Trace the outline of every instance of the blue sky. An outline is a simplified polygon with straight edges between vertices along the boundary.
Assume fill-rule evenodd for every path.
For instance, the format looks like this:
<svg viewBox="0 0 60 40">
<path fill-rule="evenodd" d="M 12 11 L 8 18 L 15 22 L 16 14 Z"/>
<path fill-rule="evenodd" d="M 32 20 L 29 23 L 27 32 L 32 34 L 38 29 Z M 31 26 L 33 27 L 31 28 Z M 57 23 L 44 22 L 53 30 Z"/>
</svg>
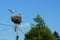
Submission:
<svg viewBox="0 0 60 40">
<path fill-rule="evenodd" d="M 28 24 L 33 23 L 34 23 L 33 18 L 36 17 L 37 13 L 38 14 L 44 19 L 46 24 L 50 29 L 52 32 L 57 31 L 60 35 L 60 30 L 59 32 L 60 28 L 60 0 L 0 0 L 0 24 L 2 23 L 5 24 L 13 25 L 14 27 L 14 23 L 11 22 L 11 16 L 13 16 L 13 14 L 11 14 L 8 10 L 8 9 L 12 9 L 16 14 L 19 12 L 21 13 L 22 17 L 23 24 L 24 23 L 30 23 Z M 11 26 L 6 26 L 0 25 L 0 36 L 0 40 L 15 40 L 15 35 L 14 28 Z M 19 33 L 19 40 L 24 40 L 24 35 L 20 30 Z M 25 33 L 30 30 L 30 27 L 25 27 L 27 28 L 21 28 L 21 30 Z"/>
</svg>

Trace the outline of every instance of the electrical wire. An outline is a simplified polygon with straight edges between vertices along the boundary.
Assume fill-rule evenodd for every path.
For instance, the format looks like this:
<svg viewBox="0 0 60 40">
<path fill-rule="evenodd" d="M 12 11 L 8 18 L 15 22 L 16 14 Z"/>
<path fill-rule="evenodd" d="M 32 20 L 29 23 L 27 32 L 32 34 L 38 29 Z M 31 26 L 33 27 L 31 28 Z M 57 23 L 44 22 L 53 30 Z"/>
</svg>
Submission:
<svg viewBox="0 0 60 40">
<path fill-rule="evenodd" d="M 0 33 L 2 33 L 9 30 L 11 28 L 2 28 L 4 29 L 0 29 Z"/>
<path fill-rule="evenodd" d="M 11 28 L 9 27 L 15 28 L 13 27 L 15 26 L 11 25 L 0 23 L 0 25 L 5 26 L 9 26 L 6 28 L 0 28 L 0 31 L 4 32 L 2 31 L 7 31 L 7 30 Z"/>
<path fill-rule="evenodd" d="M 0 25 L 7 26 L 14 26 L 12 25 L 11 25 L 0 23 Z"/>
<path fill-rule="evenodd" d="M 0 25 L 2 25 L 2 26 L 9 26 L 14 28 L 13 25 L 3 24 L 3 23 L 0 23 Z M 19 28 L 19 30 L 21 31 L 21 33 L 23 33 L 24 34 L 23 31 Z M 6 29 L 1 29 L 1 31 Z M 7 29 L 7 28 L 6 28 Z"/>
<path fill-rule="evenodd" d="M 19 28 L 19 30 L 22 31 L 20 32 L 24 34 L 22 30 Z"/>
</svg>

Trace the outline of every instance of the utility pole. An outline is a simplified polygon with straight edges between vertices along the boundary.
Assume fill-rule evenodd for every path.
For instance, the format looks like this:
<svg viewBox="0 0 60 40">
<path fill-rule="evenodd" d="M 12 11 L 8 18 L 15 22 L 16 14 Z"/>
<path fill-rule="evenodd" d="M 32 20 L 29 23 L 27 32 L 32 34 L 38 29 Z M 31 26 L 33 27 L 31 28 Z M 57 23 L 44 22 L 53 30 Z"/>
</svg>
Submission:
<svg viewBox="0 0 60 40">
<path fill-rule="evenodd" d="M 18 29 L 18 24 L 22 23 L 21 22 L 22 17 L 19 15 L 15 15 L 17 16 L 12 16 L 11 19 L 14 24 L 15 22 L 15 28 L 16 36 L 16 40 L 19 40 Z"/>
<path fill-rule="evenodd" d="M 16 40 L 20 39 L 19 38 L 18 33 L 18 24 L 16 24 L 16 30 L 15 28 L 16 32 Z"/>
<path fill-rule="evenodd" d="M 19 13 L 18 15 L 12 16 L 11 19 L 12 22 L 15 23 L 15 28 L 16 36 L 16 40 L 20 39 L 19 38 L 18 33 L 18 24 L 20 24 L 22 19 L 21 15 Z M 12 10 L 8 9 L 10 12 L 14 14 L 14 12 Z"/>
</svg>

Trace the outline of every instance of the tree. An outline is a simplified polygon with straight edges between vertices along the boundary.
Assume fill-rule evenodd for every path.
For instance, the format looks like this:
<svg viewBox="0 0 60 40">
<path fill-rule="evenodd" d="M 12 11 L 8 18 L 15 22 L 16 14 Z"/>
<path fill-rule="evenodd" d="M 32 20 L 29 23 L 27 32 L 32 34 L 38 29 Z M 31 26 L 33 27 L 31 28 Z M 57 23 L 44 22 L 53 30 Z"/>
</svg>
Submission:
<svg viewBox="0 0 60 40">
<path fill-rule="evenodd" d="M 58 32 L 55 31 L 53 34 L 57 40 L 60 40 L 60 36 L 59 36 Z"/>
<path fill-rule="evenodd" d="M 55 31 L 53 34 L 56 38 L 59 38 L 59 36 L 58 32 Z"/>
<path fill-rule="evenodd" d="M 32 27 L 30 31 L 25 34 L 25 39 L 23 40 L 55 40 L 55 38 L 52 34 L 48 27 L 47 28 L 44 21 L 38 14 L 36 18 L 34 18 L 34 20 L 36 23 L 36 25 Z"/>
</svg>

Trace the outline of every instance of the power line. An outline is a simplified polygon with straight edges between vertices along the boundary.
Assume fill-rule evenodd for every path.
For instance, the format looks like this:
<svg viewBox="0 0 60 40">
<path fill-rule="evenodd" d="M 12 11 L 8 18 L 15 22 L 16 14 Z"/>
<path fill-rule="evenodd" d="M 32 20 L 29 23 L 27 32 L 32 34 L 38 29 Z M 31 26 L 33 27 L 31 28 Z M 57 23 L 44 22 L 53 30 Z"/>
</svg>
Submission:
<svg viewBox="0 0 60 40">
<path fill-rule="evenodd" d="M 0 25 L 2 25 L 2 26 L 9 26 L 14 28 L 13 25 L 9 25 L 9 24 L 3 24 L 3 23 L 0 23 Z M 20 31 L 24 34 L 23 31 L 19 28 Z M 4 29 L 0 29 L 2 31 L 2 30 L 5 30 L 5 28 Z M 7 29 L 7 28 L 6 29 Z"/>
<path fill-rule="evenodd" d="M 5 29 L 0 29 L 0 33 L 4 32 L 9 30 L 11 28 L 3 28 Z"/>
<path fill-rule="evenodd" d="M 10 29 L 11 26 L 13 29 L 14 27 L 15 26 L 11 25 L 0 23 L 0 25 L 5 26 L 10 26 L 10 27 L 6 28 L 0 28 L 0 31 L 6 31 L 6 30 Z"/>
<path fill-rule="evenodd" d="M 20 31 L 24 34 L 22 30 L 19 28 Z"/>
<path fill-rule="evenodd" d="M 12 25 L 0 23 L 0 25 L 7 26 L 14 26 Z"/>
</svg>

